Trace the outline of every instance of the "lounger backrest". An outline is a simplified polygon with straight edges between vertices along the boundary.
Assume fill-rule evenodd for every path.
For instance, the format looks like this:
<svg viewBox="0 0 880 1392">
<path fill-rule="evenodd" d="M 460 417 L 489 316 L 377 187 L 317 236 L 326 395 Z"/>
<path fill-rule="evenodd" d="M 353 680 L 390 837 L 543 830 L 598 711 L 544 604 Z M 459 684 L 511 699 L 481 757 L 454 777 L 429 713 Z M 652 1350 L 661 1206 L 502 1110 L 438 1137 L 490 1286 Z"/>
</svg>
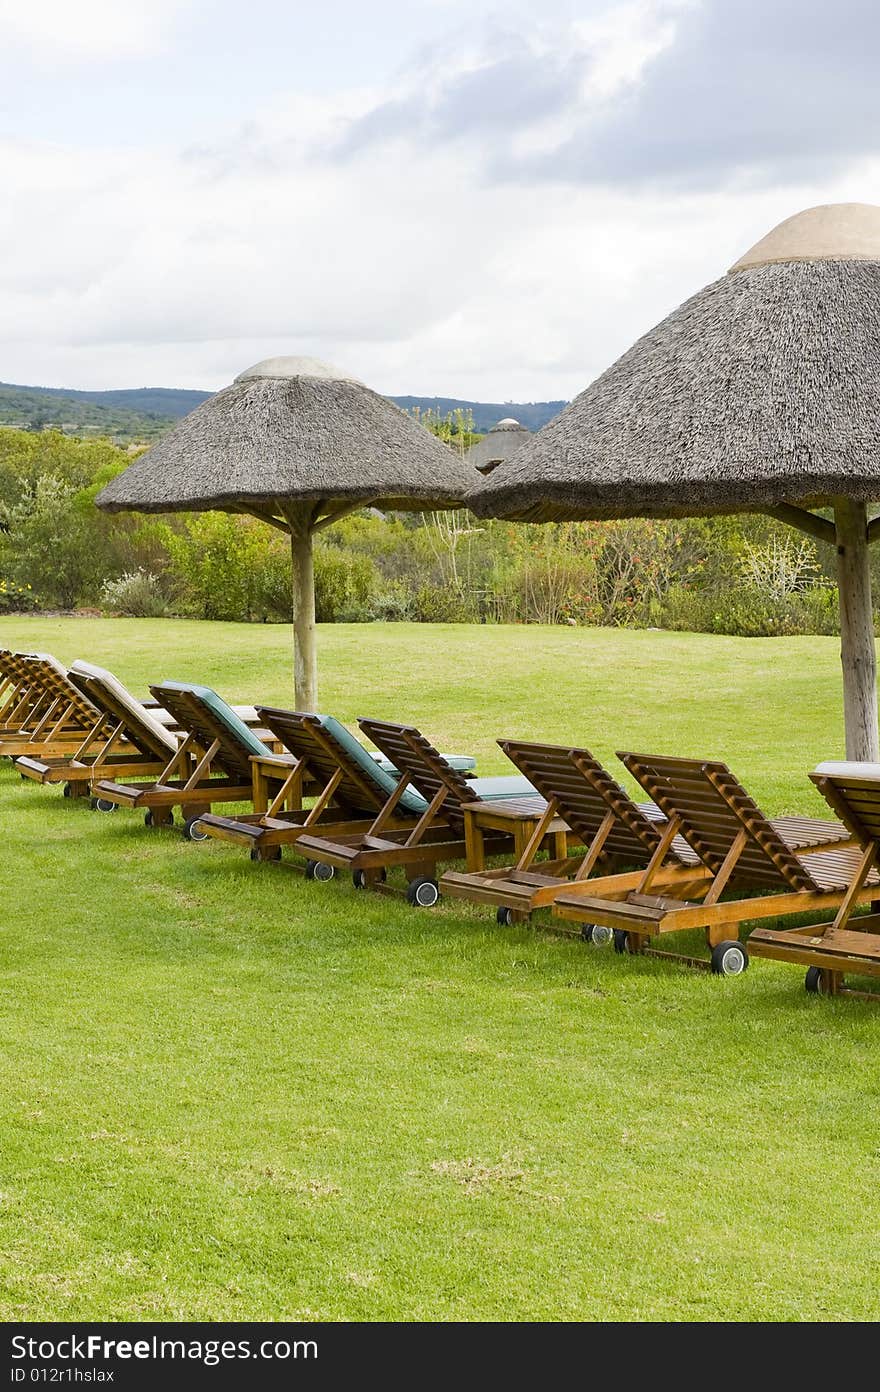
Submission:
<svg viewBox="0 0 880 1392">
<path fill-rule="evenodd" d="M 76 661 L 69 671 L 70 679 L 97 708 L 108 717 L 114 728 L 121 724 L 124 736 L 131 745 L 149 758 L 158 758 L 165 764 L 178 747 L 179 741 L 143 707 L 112 674 L 89 664 Z"/>
<path fill-rule="evenodd" d="M 810 776 L 834 811 L 850 832 L 865 846 L 871 841 L 880 841 L 880 764 L 844 762 L 821 763 Z"/>
<path fill-rule="evenodd" d="M 185 732 L 194 736 L 198 744 L 206 750 L 217 741 L 218 747 L 212 762 L 212 770 L 225 772 L 229 776 L 247 783 L 252 778 L 251 756 L 271 756 L 272 751 L 247 727 L 224 700 L 210 688 L 188 683 L 169 681 L 150 686 L 151 692 Z"/>
<path fill-rule="evenodd" d="M 498 744 L 509 759 L 529 780 L 547 801 L 557 800 L 561 816 L 578 835 L 584 845 L 589 845 L 609 811 L 615 814 L 615 823 L 604 844 L 605 852 L 637 863 L 647 861 L 659 843 L 662 829 L 652 822 L 622 788 L 587 750 L 536 743 L 500 739 Z"/>
<path fill-rule="evenodd" d="M 736 878 L 759 888 L 813 890 L 818 886 L 729 769 L 722 762 L 618 753 L 618 757 L 669 819 L 677 815 L 681 820 L 681 833 L 713 874 L 719 870 L 739 833 L 745 829 L 748 838 L 735 866 Z"/>
<path fill-rule="evenodd" d="M 310 773 L 325 785 L 340 770 L 343 776 L 337 788 L 336 799 L 355 809 L 376 812 L 382 807 L 398 781 L 380 768 L 356 738 L 339 722 L 332 717 L 314 713 L 295 712 L 260 706 L 258 716 L 295 757 L 305 760 Z M 426 805 L 419 796 L 407 789 L 401 800 L 401 810 L 417 815 Z"/>
<path fill-rule="evenodd" d="M 430 803 L 443 787 L 447 793 L 440 812 L 443 819 L 458 824 L 463 824 L 464 815 L 460 807 L 480 800 L 478 791 L 456 770 L 452 768 L 417 728 L 359 717 L 358 724 L 365 734 L 382 752 L 419 793 L 426 803 Z"/>
<path fill-rule="evenodd" d="M 33 670 L 29 669 L 25 661 L 25 655 L 7 650 L 1 650 L 0 655 L 0 673 L 4 680 L 16 687 L 31 686 L 35 680 Z"/>
<path fill-rule="evenodd" d="M 51 654 L 24 655 L 24 661 L 27 669 L 48 698 L 57 699 L 71 706 L 70 715 L 78 720 L 84 727 L 89 728 L 94 725 L 99 713 L 93 705 L 73 683 L 70 679 L 67 670 Z"/>
</svg>

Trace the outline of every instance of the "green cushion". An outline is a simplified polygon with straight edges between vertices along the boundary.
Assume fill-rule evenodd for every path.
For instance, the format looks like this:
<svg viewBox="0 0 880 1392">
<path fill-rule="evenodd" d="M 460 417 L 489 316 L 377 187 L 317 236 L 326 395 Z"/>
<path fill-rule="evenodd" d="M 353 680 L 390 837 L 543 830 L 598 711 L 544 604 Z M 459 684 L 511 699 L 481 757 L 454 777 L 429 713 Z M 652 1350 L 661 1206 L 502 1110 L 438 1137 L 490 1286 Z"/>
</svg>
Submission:
<svg viewBox="0 0 880 1392">
<path fill-rule="evenodd" d="M 441 756 L 448 765 L 454 770 L 465 773 L 472 771 L 476 766 L 476 760 L 474 756 L 442 754 Z M 371 754 L 377 764 L 387 772 L 393 774 L 397 774 L 398 770 L 390 760 L 382 754 Z"/>
<path fill-rule="evenodd" d="M 470 785 L 474 790 L 474 796 L 488 801 L 527 796 L 540 796 L 528 779 L 521 775 L 511 775 L 477 778 L 470 781 Z"/>
<path fill-rule="evenodd" d="M 333 717 L 318 714 L 316 717 L 324 728 L 339 744 L 346 752 L 353 763 L 381 790 L 388 796 L 394 791 L 398 780 L 375 760 L 355 736 L 351 734 L 344 725 Z M 415 815 L 419 815 L 426 810 L 428 803 L 413 788 L 407 788 L 402 795 L 398 805 L 403 809 Z"/>
<path fill-rule="evenodd" d="M 226 728 L 233 737 L 252 755 L 263 757 L 272 755 L 272 751 L 254 734 L 235 712 L 215 691 L 208 687 L 184 682 L 166 681 L 161 684 L 168 689 L 188 693 L 199 699 Z"/>
</svg>

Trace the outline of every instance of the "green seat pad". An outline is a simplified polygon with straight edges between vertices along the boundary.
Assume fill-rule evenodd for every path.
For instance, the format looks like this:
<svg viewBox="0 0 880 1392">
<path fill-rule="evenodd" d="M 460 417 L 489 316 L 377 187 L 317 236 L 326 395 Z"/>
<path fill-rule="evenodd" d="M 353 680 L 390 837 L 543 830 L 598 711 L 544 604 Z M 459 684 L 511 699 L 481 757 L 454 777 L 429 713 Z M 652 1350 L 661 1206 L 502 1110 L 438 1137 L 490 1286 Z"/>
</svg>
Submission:
<svg viewBox="0 0 880 1392">
<path fill-rule="evenodd" d="M 488 801 L 527 796 L 539 797 L 540 795 L 528 779 L 521 775 L 510 775 L 478 778 L 471 780 L 469 786 L 473 788 L 475 797 Z"/>
<path fill-rule="evenodd" d="M 467 773 L 476 768 L 476 758 L 472 756 L 443 754 L 442 758 L 455 771 Z M 377 753 L 371 755 L 379 766 L 387 772 L 397 776 L 398 772 L 396 766 L 385 756 Z"/>
<path fill-rule="evenodd" d="M 226 728 L 229 732 L 249 754 L 261 757 L 272 756 L 272 750 L 256 736 L 225 701 L 211 688 L 184 682 L 166 681 L 161 684 L 168 689 L 187 693 L 196 697 Z"/>
<path fill-rule="evenodd" d="M 388 797 L 393 792 L 398 780 L 371 755 L 354 735 L 336 718 L 315 713 L 316 717 L 324 728 L 346 752 L 353 763 Z M 428 803 L 413 788 L 407 788 L 402 795 L 398 806 L 415 815 L 419 815 L 426 810 Z M 391 766 L 386 759 L 385 763 Z"/>
</svg>

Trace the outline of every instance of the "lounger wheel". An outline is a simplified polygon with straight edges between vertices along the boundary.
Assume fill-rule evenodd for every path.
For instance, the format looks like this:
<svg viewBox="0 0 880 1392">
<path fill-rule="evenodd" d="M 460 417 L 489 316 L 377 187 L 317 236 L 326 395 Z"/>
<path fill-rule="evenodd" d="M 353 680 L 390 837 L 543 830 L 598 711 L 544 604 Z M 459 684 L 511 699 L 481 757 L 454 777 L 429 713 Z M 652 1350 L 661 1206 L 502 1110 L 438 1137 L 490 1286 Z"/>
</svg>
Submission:
<svg viewBox="0 0 880 1392">
<path fill-rule="evenodd" d="M 147 809 L 144 816 L 144 823 L 146 827 L 152 827 L 157 825 L 152 809 Z M 161 825 L 166 826 L 172 826 L 174 821 L 173 814 L 169 813 L 167 820 L 162 822 Z"/>
<path fill-rule="evenodd" d="M 510 926 L 514 923 L 513 911 L 509 906 L 502 906 L 497 909 L 496 916 L 496 922 L 501 926 Z"/>
<path fill-rule="evenodd" d="M 826 994 L 827 987 L 824 978 L 823 970 L 820 967 L 812 966 L 807 969 L 804 985 L 807 992 L 813 994 Z"/>
<path fill-rule="evenodd" d="M 581 936 L 583 940 L 597 946 L 607 945 L 612 939 L 614 930 L 600 924 L 585 924 L 581 931 Z M 617 948 L 615 942 L 615 950 L 619 951 L 624 949 Z"/>
<path fill-rule="evenodd" d="M 91 799 L 91 805 L 92 809 L 104 814 L 110 814 L 118 811 L 118 805 L 104 798 L 95 797 Z"/>
<path fill-rule="evenodd" d="M 407 901 L 414 907 L 431 907 L 438 902 L 440 896 L 438 882 L 431 877 L 423 876 L 410 881 L 407 887 L 406 894 Z"/>
<path fill-rule="evenodd" d="M 364 890 L 367 886 L 366 872 L 362 869 L 355 869 L 352 873 L 352 881 L 353 887 L 357 890 Z M 377 881 L 383 883 L 387 880 L 387 873 L 384 867 L 380 867 L 378 870 L 373 872 Z"/>
<path fill-rule="evenodd" d="M 736 976 L 742 974 L 747 968 L 749 964 L 748 954 L 743 944 L 736 940 L 728 940 L 714 947 L 711 953 L 711 969 L 713 973 L 725 976 Z"/>
<path fill-rule="evenodd" d="M 255 847 L 251 849 L 249 855 L 251 861 L 260 863 L 268 861 L 277 861 L 281 859 L 281 846 L 273 846 L 275 847 L 261 848 Z"/>
<path fill-rule="evenodd" d="M 66 782 L 63 786 L 62 795 L 65 799 L 71 799 L 73 796 L 73 789 L 70 782 Z"/>
<path fill-rule="evenodd" d="M 190 818 L 184 823 L 183 832 L 183 836 L 188 840 L 194 842 L 202 842 L 209 839 L 209 832 L 202 826 L 200 816 Z"/>
<path fill-rule="evenodd" d="M 621 929 L 613 929 L 613 945 L 615 953 L 622 954 L 626 953 L 629 949 L 628 935 L 626 931 Z"/>
<path fill-rule="evenodd" d="M 334 878 L 336 874 L 336 867 L 330 864 L 312 860 L 307 860 L 305 870 L 305 878 L 319 882 L 328 882 Z"/>
</svg>

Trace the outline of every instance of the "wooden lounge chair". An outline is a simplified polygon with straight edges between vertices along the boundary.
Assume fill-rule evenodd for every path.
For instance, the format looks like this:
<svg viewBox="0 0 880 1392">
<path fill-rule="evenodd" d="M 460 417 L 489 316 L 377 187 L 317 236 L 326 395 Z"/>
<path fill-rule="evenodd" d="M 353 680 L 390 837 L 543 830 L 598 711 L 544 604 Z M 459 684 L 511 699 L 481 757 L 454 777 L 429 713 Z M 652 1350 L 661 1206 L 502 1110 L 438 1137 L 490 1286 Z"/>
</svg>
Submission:
<svg viewBox="0 0 880 1392">
<path fill-rule="evenodd" d="M 94 726 L 98 713 L 81 691 L 71 682 L 65 668 L 49 654 L 21 654 L 20 658 L 23 683 L 27 684 L 27 711 L 15 710 L 6 725 L 0 728 L 0 754 L 14 758 L 33 754 L 50 757 L 71 754 Z"/>
<path fill-rule="evenodd" d="M 0 737 L 19 733 L 35 703 L 44 699 L 43 685 L 36 682 L 33 666 L 24 660 L 32 654 L 15 653 L 8 650 L 0 650 Z"/>
<path fill-rule="evenodd" d="M 68 674 L 69 679 L 95 708 L 95 723 L 80 744 L 69 756 L 42 757 L 26 756 L 16 760 L 17 769 L 25 776 L 41 784 L 63 784 L 65 797 L 88 796 L 94 782 L 104 779 L 117 781 L 137 777 L 157 778 L 179 751 L 182 739 L 168 728 L 173 718 L 153 703 L 148 707 L 137 701 L 111 673 L 86 663 L 74 663 Z M 117 803 L 94 797 L 93 804 L 101 811 L 116 811 Z"/>
<path fill-rule="evenodd" d="M 161 707 L 168 711 L 185 736 L 154 781 L 125 783 L 102 779 L 93 785 L 94 797 L 121 807 L 144 811 L 146 826 L 171 825 L 175 806 L 182 808 L 184 836 L 191 840 L 205 840 L 208 834 L 197 824 L 215 803 L 253 803 L 252 757 L 261 759 L 268 780 L 270 765 L 274 770 L 274 782 L 284 785 L 296 761 L 289 755 L 276 753 L 210 688 L 187 683 L 167 682 L 149 688 Z"/>
<path fill-rule="evenodd" d="M 317 861 L 350 870 L 357 887 L 387 888 L 387 872 L 401 866 L 408 880 L 406 895 L 410 903 L 421 908 L 435 904 L 440 896 L 435 873 L 438 862 L 465 859 L 470 849 L 476 868 L 483 868 L 485 849 L 493 853 L 510 846 L 510 835 L 493 830 L 478 851 L 467 843 L 464 808 L 477 804 L 488 804 L 494 799 L 518 796 L 531 802 L 533 819 L 540 818 L 546 803 L 524 777 L 467 780 L 455 770 L 416 728 L 361 718 L 358 725 L 401 775 L 371 825 L 363 832 L 333 838 L 309 833 L 299 839 L 298 852 Z M 394 823 L 404 808 L 411 810 L 407 827 L 395 830 Z"/>
<path fill-rule="evenodd" d="M 499 739 L 500 748 L 547 801 L 545 813 L 514 865 L 474 871 L 446 871 L 440 882 L 441 891 L 451 897 L 496 906 L 498 923 L 505 924 L 526 918 L 537 909 L 548 906 L 565 890 L 599 893 L 605 877 L 624 866 L 645 866 L 659 847 L 666 818 L 653 803 L 637 804 L 586 749 Z M 685 894 L 691 885 L 708 874 L 693 849 L 679 836 L 672 841 L 662 868 L 662 883 Z M 585 849 L 580 856 L 534 862 L 549 823 L 560 815 Z M 600 943 L 609 939 L 612 931 L 597 924 L 584 924 L 583 937 Z M 626 878 L 619 872 L 613 879 L 619 889 L 636 887 L 642 875 L 637 870 Z M 604 877 L 599 883 L 589 878 L 599 873 Z"/>
<path fill-rule="evenodd" d="M 828 922 L 787 929 L 756 928 L 748 941 L 751 954 L 807 967 L 805 983 L 806 991 L 832 995 L 844 994 L 880 1001 L 880 992 L 855 989 L 846 985 L 846 975 L 880 977 L 880 914 L 873 912 L 853 917 L 853 910 L 865 897 L 880 898 L 876 888 L 871 894 L 869 886 L 876 884 L 880 843 L 880 764 L 832 762 L 822 764 L 809 776 L 855 838 L 859 852 L 853 856 L 853 867 L 835 917 Z"/>
<path fill-rule="evenodd" d="M 6 730 L 17 711 L 20 717 L 17 723 L 12 724 L 13 729 L 20 728 L 21 720 L 30 708 L 39 693 L 34 691 L 32 678 L 24 661 L 24 655 L 7 650 L 0 650 L 0 731 Z"/>
<path fill-rule="evenodd" d="M 604 886 L 601 896 L 564 892 L 556 897 L 552 912 L 561 918 L 611 927 L 616 950 L 675 957 L 692 965 L 706 966 L 705 960 L 661 951 L 648 945 L 657 934 L 704 928 L 711 953 L 709 965 L 718 974 L 737 975 L 748 966 L 748 953 L 738 938 L 739 925 L 752 920 L 838 906 L 858 857 L 849 832 L 839 823 L 800 817 L 781 818 L 771 824 L 724 763 L 622 754 L 618 756 L 668 819 L 659 844 L 635 890 Z M 689 900 L 658 892 L 658 877 L 674 837 L 682 835 L 711 874 Z M 737 898 L 721 898 L 735 884 Z"/>
<path fill-rule="evenodd" d="M 297 761 L 289 776 L 289 787 L 282 784 L 271 798 L 263 761 L 256 756 L 251 759 L 254 784 L 253 813 L 233 816 L 204 815 L 200 826 L 212 837 L 247 847 L 253 860 L 279 859 L 284 846 L 296 848 L 300 838 L 315 831 L 330 839 L 367 833 L 397 785 L 396 775 L 366 750 L 348 730 L 332 717 L 259 706 L 260 719 Z M 424 809 L 424 801 L 410 791 L 401 799 L 392 825 L 396 828 L 412 824 Z M 309 780 L 315 789 L 314 802 L 304 809 L 298 796 L 293 807 L 284 810 L 284 800 L 290 786 Z M 305 858 L 306 876 L 326 881 L 334 877 L 337 867 L 330 862 Z"/>
</svg>

